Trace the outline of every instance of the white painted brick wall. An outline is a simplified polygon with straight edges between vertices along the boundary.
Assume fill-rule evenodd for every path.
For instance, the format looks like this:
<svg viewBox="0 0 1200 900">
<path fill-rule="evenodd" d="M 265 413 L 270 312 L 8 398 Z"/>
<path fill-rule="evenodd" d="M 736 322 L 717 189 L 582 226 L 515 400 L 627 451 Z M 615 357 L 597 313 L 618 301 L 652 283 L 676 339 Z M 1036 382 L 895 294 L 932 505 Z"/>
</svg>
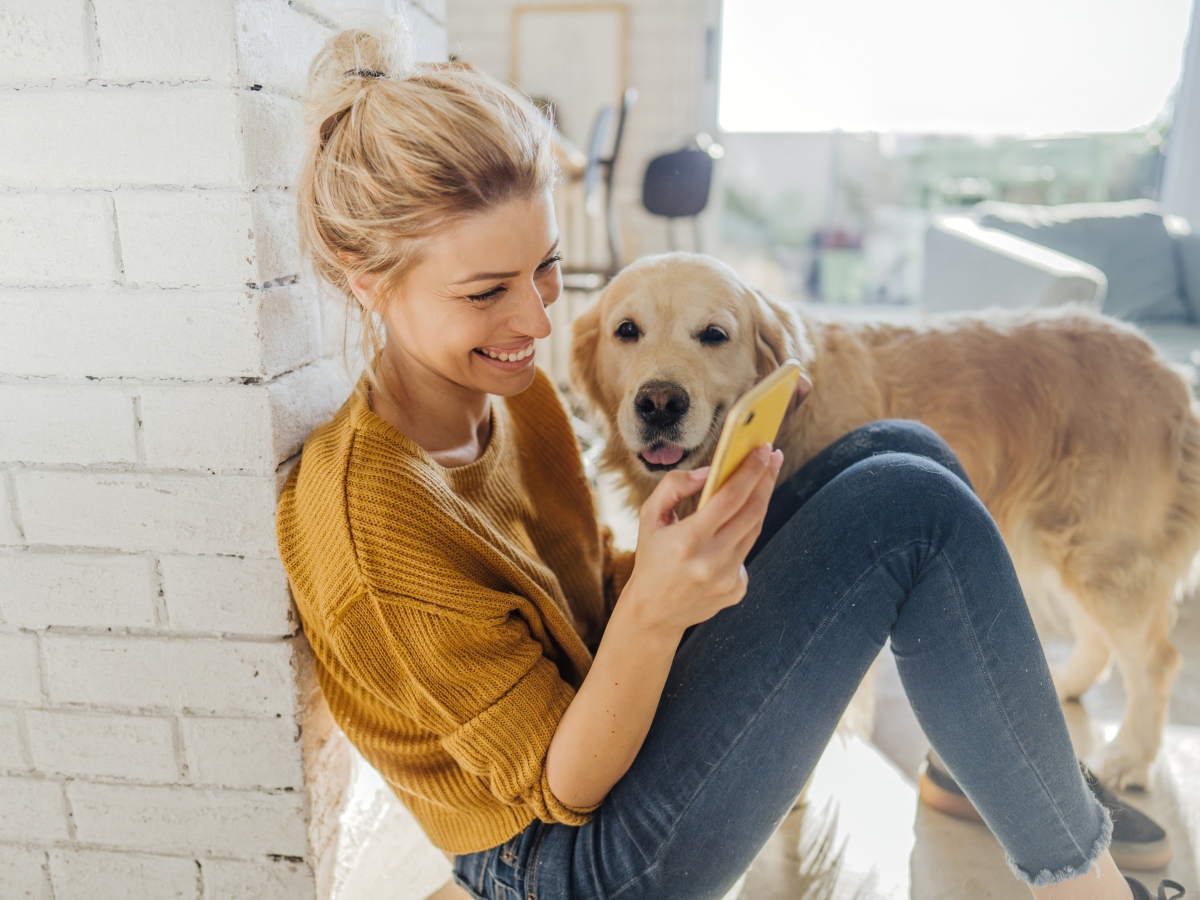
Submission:
<svg viewBox="0 0 1200 900">
<path fill-rule="evenodd" d="M 101 463 L 133 463 L 137 461 L 135 415 L 132 391 L 123 389 L 76 385 L 26 385 L 0 384 L 0 421 L 5 425 L 0 430 L 0 461 L 15 461 L 33 463 L 68 463 L 86 466 Z"/>
<path fill-rule="evenodd" d="M 118 82 L 229 80 L 236 64 L 233 6 L 226 0 L 99 0 L 91 0 L 95 8 L 97 35 L 100 51 L 99 76 Z"/>
<path fill-rule="evenodd" d="M 4 813 L 0 818 L 0 841 L 17 842 L 39 842 L 48 843 L 67 840 L 69 836 L 62 784 L 30 777 L 2 776 L 0 780 L 0 808 Z"/>
<path fill-rule="evenodd" d="M 0 886 L 4 887 L 6 900 L 51 900 L 51 890 L 46 865 L 46 855 L 44 851 L 19 847 L 0 845 Z"/>
<path fill-rule="evenodd" d="M 135 552 L 207 553 L 270 556 L 276 552 L 272 516 L 276 495 L 274 479 L 248 476 L 155 475 L 26 470 L 16 471 L 17 490 L 26 539 L 33 544 L 100 547 Z"/>
<path fill-rule="evenodd" d="M 156 852 L 187 852 L 205 855 L 240 857 L 273 854 L 303 858 L 307 851 L 302 794 L 222 790 L 198 787 L 117 785 L 75 781 L 65 785 L 79 841 L 107 847 Z M 4 797 L 4 780 L 0 780 L 0 797 Z"/>
<path fill-rule="evenodd" d="M 0 585 L 5 585 L 0 600 L 0 618 L 9 626 L 30 629 L 42 629 L 55 626 L 105 628 L 150 628 L 156 625 L 155 600 L 159 588 L 154 558 L 149 555 L 117 555 L 98 553 L 57 553 L 0 551 Z"/>
<path fill-rule="evenodd" d="M 87 850 L 66 852 L 56 850 L 49 853 L 49 868 L 56 900 L 199 900 L 200 882 L 200 868 L 196 861 L 183 858 Z"/>
<path fill-rule="evenodd" d="M 0 7 L 0 45 L 5 49 L 0 55 L 0 84 L 42 83 L 55 79 L 83 77 L 90 72 L 92 65 L 92 41 L 91 24 L 84 0 L 6 0 Z"/>
<path fill-rule="evenodd" d="M 280 718 L 261 719 L 205 718 L 183 717 L 180 723 L 190 776 L 194 783 L 230 787 L 276 789 L 303 788 L 303 772 L 298 731 L 293 721 Z"/>
<path fill-rule="evenodd" d="M 264 635 L 288 635 L 296 630 L 285 574 L 279 560 L 213 556 L 166 556 L 160 558 L 164 597 L 171 626 L 180 631 Z"/>
<path fill-rule="evenodd" d="M 4 660 L 3 676 L 0 680 L 0 702 L 10 702 L 36 704 L 42 701 L 38 640 L 35 635 L 24 633 L 0 633 L 0 659 Z"/>
<path fill-rule="evenodd" d="M 44 636 L 45 674 L 51 704 L 122 709 L 182 710 L 196 713 L 255 716 L 294 716 L 296 709 L 291 643 L 198 639 L 185 640 L 147 637 L 106 637 L 98 635 L 50 635 Z"/>
<path fill-rule="evenodd" d="M 143 716 L 28 710 L 25 715 L 34 766 L 40 772 L 63 775 L 129 779 L 147 782 L 172 783 L 179 777 L 171 719 Z"/>
<path fill-rule="evenodd" d="M 311 871 L 305 866 L 286 860 L 243 861 L 221 860 L 207 860 L 202 863 L 205 888 L 205 900 L 293 900 L 314 895 L 315 887 Z"/>
<path fill-rule="evenodd" d="M 21 734 L 20 711 L 12 708 L 0 707 L 0 772 L 23 772 L 31 769 L 22 745 Z M 5 883 L 0 879 L 0 884 Z"/>
<path fill-rule="evenodd" d="M 0 244 L 5 250 L 0 256 L 0 283 L 36 285 L 81 285 L 113 282 L 117 275 L 117 258 L 114 248 L 113 210 L 111 197 L 104 193 L 79 192 L 59 194 L 31 193 L 0 195 Z"/>
<path fill-rule="evenodd" d="M 2 0 L 0 15 L 0 429 L 0 897 L 57 900 L 176 897 L 188 900 L 319 900 L 313 870 L 329 871 L 335 840 L 308 846 L 309 812 L 332 835 L 344 786 L 331 766 L 324 782 L 304 784 L 314 735 L 328 729 L 273 538 L 276 495 L 309 431 L 335 411 L 351 389 L 339 365 L 322 357 L 335 318 L 322 316 L 315 287 L 299 256 L 292 192 L 303 146 L 301 103 L 308 63 L 331 29 L 373 0 Z M 422 0 L 412 19 L 418 59 L 445 58 L 444 0 Z"/>
</svg>

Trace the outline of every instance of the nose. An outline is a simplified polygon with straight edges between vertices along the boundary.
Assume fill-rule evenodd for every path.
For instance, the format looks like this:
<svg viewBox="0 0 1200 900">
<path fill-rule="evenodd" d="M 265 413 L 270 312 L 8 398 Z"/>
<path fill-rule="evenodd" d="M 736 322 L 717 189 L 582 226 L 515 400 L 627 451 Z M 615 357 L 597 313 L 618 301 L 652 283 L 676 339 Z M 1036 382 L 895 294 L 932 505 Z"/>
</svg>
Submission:
<svg viewBox="0 0 1200 900">
<path fill-rule="evenodd" d="M 648 425 L 659 428 L 663 428 L 675 424 L 687 411 L 690 405 L 690 400 L 687 392 L 677 385 L 666 382 L 651 382 L 641 386 L 634 398 L 634 404 L 640 418 Z"/>
</svg>

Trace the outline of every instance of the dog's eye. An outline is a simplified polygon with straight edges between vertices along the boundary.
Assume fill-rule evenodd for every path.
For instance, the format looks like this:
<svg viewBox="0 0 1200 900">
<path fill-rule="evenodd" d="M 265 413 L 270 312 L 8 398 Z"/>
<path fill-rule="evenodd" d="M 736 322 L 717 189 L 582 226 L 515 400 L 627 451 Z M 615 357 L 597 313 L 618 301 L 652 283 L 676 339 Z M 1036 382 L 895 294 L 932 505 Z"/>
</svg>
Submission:
<svg viewBox="0 0 1200 900">
<path fill-rule="evenodd" d="M 698 338 L 703 345 L 719 345 L 728 341 L 728 335 L 721 329 L 715 326 L 709 326 L 700 333 Z"/>
<path fill-rule="evenodd" d="M 619 324 L 614 335 L 623 341 L 636 341 L 640 335 L 640 331 L 633 321 L 625 320 Z"/>
</svg>

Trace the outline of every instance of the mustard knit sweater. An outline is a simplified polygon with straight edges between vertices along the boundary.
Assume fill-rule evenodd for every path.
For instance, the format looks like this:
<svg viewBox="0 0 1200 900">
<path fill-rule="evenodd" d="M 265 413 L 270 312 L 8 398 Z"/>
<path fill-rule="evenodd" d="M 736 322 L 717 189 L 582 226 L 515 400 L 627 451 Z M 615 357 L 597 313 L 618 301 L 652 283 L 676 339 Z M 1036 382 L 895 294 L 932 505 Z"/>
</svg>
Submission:
<svg viewBox="0 0 1200 900">
<path fill-rule="evenodd" d="M 592 809 L 570 808 L 553 797 L 544 772 L 547 749 L 559 720 L 586 674 L 608 614 L 632 566 L 632 554 L 613 554 L 607 529 L 601 530 L 567 413 L 552 383 L 539 371 L 531 388 L 508 400 L 493 399 L 490 441 L 480 458 L 467 466 L 447 469 L 374 413 L 357 390 L 332 420 L 312 433 L 280 499 L 277 528 L 280 551 L 315 659 L 319 681 L 337 723 L 414 814 L 432 841 L 450 854 L 492 848 L 523 830 L 533 820 L 585 824 Z"/>
</svg>

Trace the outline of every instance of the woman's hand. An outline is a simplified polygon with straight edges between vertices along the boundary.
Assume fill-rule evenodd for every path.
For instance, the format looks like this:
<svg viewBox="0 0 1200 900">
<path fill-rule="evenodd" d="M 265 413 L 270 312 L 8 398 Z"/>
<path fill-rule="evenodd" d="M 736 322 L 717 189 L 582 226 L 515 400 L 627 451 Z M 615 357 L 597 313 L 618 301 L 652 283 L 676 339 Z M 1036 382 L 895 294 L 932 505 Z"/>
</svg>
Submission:
<svg viewBox="0 0 1200 900">
<path fill-rule="evenodd" d="M 743 561 L 760 533 L 765 512 L 784 456 L 766 444 L 753 451 L 703 508 L 680 522 L 674 511 L 679 501 L 702 490 L 709 468 L 668 473 L 641 507 L 639 536 L 634 568 L 620 601 L 645 624 L 677 633 L 742 600 L 748 583 Z"/>
<path fill-rule="evenodd" d="M 547 753 L 546 774 L 552 793 L 569 807 L 586 808 L 598 804 L 632 764 L 650 727 L 683 630 L 743 598 L 748 580 L 743 561 L 760 532 L 767 505 L 782 462 L 782 454 L 765 445 L 755 450 L 701 510 L 681 522 L 673 511 L 680 500 L 701 491 L 708 469 L 669 473 L 643 505 L 635 566 L 609 621 L 590 670 L 559 723 Z"/>
</svg>

